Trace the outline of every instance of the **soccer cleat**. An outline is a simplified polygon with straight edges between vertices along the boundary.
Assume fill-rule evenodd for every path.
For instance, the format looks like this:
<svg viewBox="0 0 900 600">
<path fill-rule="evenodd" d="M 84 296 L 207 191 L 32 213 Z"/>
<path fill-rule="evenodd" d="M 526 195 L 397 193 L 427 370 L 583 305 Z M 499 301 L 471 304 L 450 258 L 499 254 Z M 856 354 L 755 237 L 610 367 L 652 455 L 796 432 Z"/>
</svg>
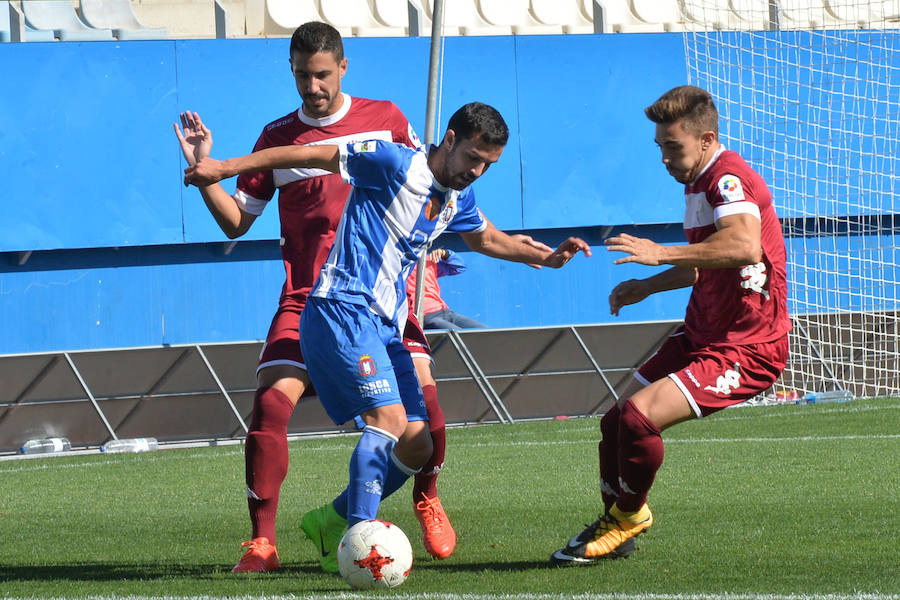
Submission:
<svg viewBox="0 0 900 600">
<path fill-rule="evenodd" d="M 269 543 L 269 539 L 264 537 L 259 537 L 242 543 L 241 545 L 248 548 L 231 572 L 235 573 L 252 572 L 265 572 L 275 570 L 280 567 L 280 563 L 276 547 Z"/>
<path fill-rule="evenodd" d="M 603 559 L 625 558 L 634 552 L 634 538 L 649 529 L 653 522 L 652 512 L 645 503 L 639 510 L 633 513 L 625 513 L 619 510 L 617 506 L 612 506 L 609 511 L 570 540 L 566 547 L 555 552 L 550 559 L 551 563 L 557 565 L 568 565 L 587 564 Z"/>
<path fill-rule="evenodd" d="M 416 516 L 420 523 L 423 534 L 423 543 L 427 552 L 435 558 L 440 559 L 447 558 L 453 553 L 456 543 L 456 535 L 438 497 L 429 498 L 423 493 L 423 500 L 415 503 L 414 507 Z"/>
<path fill-rule="evenodd" d="M 320 554 L 320 564 L 323 571 L 336 574 L 339 570 L 337 558 L 337 548 L 347 527 L 347 520 L 339 515 L 334 509 L 331 503 L 308 512 L 302 517 L 300 526 L 308 539 L 313 542 Z"/>
</svg>

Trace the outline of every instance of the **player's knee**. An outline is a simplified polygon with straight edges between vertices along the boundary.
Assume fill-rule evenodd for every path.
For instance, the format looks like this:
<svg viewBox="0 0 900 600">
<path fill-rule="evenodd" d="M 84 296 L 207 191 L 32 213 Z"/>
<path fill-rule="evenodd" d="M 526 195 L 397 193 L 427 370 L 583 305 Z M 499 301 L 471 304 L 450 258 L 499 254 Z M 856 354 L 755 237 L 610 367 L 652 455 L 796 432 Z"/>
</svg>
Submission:
<svg viewBox="0 0 900 600">
<path fill-rule="evenodd" d="M 621 415 L 621 411 L 617 403 L 613 405 L 603 416 L 600 421 L 600 426 L 602 438 L 609 440 L 614 440 L 618 431 L 619 421 Z"/>
<path fill-rule="evenodd" d="M 392 405 L 383 406 L 364 412 L 361 416 L 367 426 L 372 426 L 389 433 L 397 438 L 402 438 L 406 431 L 407 425 L 407 417 L 402 404 L 394 404 Z"/>
<path fill-rule="evenodd" d="M 423 421 L 413 421 L 408 424 L 407 430 L 401 438 L 395 449 L 395 453 L 402 462 L 413 469 L 417 469 L 426 464 L 431 457 L 433 452 L 433 443 L 429 432 Z"/>
</svg>

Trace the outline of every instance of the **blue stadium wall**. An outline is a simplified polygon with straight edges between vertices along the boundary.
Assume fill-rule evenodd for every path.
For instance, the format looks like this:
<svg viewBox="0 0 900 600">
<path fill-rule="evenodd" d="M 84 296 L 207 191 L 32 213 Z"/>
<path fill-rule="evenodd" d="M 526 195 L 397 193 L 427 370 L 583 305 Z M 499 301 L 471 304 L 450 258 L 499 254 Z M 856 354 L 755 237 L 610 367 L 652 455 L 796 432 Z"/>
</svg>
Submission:
<svg viewBox="0 0 900 600">
<path fill-rule="evenodd" d="M 295 110 L 299 103 L 288 65 L 288 39 L 248 39 L 67 43 L 1 44 L 0 53 L 4 92 L 0 98 L 0 173 L 6 193 L 0 233 L 0 354 L 57 350 L 263 339 L 283 280 L 276 206 L 272 205 L 236 245 L 227 244 L 196 190 L 181 186 L 183 160 L 171 127 L 182 110 L 197 110 L 214 132 L 216 157 L 248 153 L 265 123 Z M 686 82 L 683 40 L 677 33 L 623 35 L 535 36 L 446 39 L 441 102 L 442 125 L 457 106 L 476 99 L 497 106 L 511 127 L 511 140 L 500 162 L 475 185 L 479 204 L 500 229 L 527 232 L 553 246 L 570 235 L 583 236 L 594 248 L 593 258 L 579 257 L 563 270 L 538 270 L 469 253 L 458 237 L 446 235 L 445 246 L 462 251 L 470 270 L 440 283 L 452 308 L 497 328 L 611 321 L 606 298 L 616 282 L 654 271 L 642 266 L 614 266 L 601 241 L 612 231 L 623 230 L 669 243 L 681 243 L 682 190 L 661 167 L 652 127 L 641 110 L 667 89 Z M 426 38 L 347 39 L 349 70 L 343 85 L 350 94 L 393 100 L 423 134 L 429 45 Z M 676 290 L 622 310 L 621 320 L 634 321 L 681 318 L 688 293 Z"/>
</svg>

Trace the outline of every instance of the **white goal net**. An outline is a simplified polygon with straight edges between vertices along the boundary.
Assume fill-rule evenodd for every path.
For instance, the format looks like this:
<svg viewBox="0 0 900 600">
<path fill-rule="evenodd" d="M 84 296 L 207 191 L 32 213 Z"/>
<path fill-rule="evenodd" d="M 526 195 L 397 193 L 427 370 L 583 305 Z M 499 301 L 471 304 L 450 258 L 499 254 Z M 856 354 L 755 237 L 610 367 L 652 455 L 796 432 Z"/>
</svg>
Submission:
<svg viewBox="0 0 900 600">
<path fill-rule="evenodd" d="M 791 335 L 792 358 L 778 387 L 800 392 L 846 389 L 861 397 L 900 394 L 900 349 L 898 345 L 898 250 L 900 150 L 900 1 L 682 0 L 689 82 L 712 92 L 721 114 L 721 137 L 726 147 L 738 151 L 767 180 L 784 227 L 788 246 L 789 303 L 794 325 Z"/>
</svg>

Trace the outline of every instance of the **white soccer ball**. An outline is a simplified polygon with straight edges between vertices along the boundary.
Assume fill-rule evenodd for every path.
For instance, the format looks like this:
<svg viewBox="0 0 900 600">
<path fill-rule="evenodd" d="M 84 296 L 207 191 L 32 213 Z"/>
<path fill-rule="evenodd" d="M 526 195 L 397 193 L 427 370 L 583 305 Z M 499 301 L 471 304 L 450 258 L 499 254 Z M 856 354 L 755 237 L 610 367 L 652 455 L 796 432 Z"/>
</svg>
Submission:
<svg viewBox="0 0 900 600">
<path fill-rule="evenodd" d="M 392 588 L 404 583 L 411 569 L 413 560 L 412 549 L 409 540 L 399 527 L 389 522 L 378 520 L 368 520 L 357 523 L 347 530 L 338 547 L 337 554 L 340 573 L 346 582 L 354 589 Z"/>
</svg>

